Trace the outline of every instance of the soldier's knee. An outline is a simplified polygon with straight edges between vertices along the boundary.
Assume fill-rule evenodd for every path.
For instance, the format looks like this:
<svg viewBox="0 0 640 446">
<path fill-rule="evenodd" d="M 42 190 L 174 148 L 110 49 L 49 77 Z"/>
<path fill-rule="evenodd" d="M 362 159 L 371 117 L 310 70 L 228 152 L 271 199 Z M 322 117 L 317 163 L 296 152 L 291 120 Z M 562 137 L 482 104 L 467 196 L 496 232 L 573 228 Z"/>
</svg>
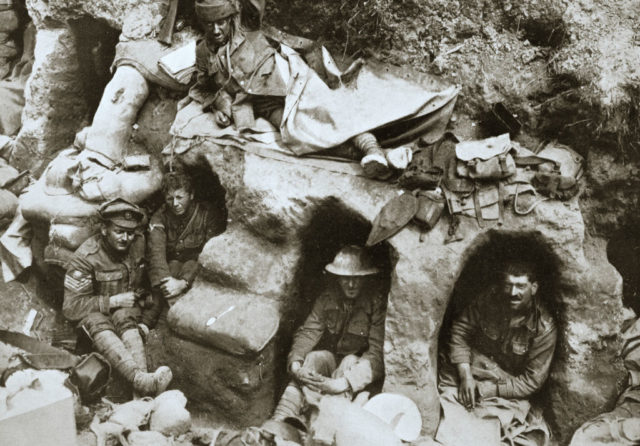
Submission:
<svg viewBox="0 0 640 446">
<path fill-rule="evenodd" d="M 336 360 L 334 354 L 326 350 L 321 350 L 319 351 L 313 351 L 307 354 L 303 366 L 325 375 L 330 375 L 336 367 Z"/>
<path fill-rule="evenodd" d="M 137 329 L 140 312 L 138 308 L 121 308 L 112 313 L 113 325 L 115 326 L 115 330 L 118 335 L 121 336 L 123 332 L 132 329 Z"/>
<path fill-rule="evenodd" d="M 92 338 L 98 333 L 108 330 L 115 331 L 113 323 L 108 316 L 98 312 L 94 313 L 91 313 L 84 317 L 80 322 L 80 324 L 88 335 Z"/>
<path fill-rule="evenodd" d="M 354 365 L 359 361 L 360 357 L 356 355 L 352 354 L 351 354 L 344 357 L 340 364 L 340 368 L 348 368 Z"/>
</svg>

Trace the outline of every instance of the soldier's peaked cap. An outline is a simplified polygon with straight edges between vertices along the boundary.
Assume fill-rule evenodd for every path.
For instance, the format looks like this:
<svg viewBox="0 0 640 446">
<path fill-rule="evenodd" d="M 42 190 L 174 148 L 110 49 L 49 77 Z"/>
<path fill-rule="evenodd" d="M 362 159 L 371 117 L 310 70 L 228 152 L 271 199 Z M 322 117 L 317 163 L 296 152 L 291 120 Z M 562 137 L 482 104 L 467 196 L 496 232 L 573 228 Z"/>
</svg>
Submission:
<svg viewBox="0 0 640 446">
<path fill-rule="evenodd" d="M 122 198 L 116 198 L 101 205 L 98 211 L 100 218 L 104 221 L 109 221 L 120 227 L 128 229 L 136 229 L 142 222 L 145 216 L 144 212 L 136 205 Z"/>
<path fill-rule="evenodd" d="M 234 0 L 197 0 L 195 3 L 195 8 L 196 14 L 200 19 L 212 22 L 224 19 L 238 13 L 239 11 Z"/>
</svg>

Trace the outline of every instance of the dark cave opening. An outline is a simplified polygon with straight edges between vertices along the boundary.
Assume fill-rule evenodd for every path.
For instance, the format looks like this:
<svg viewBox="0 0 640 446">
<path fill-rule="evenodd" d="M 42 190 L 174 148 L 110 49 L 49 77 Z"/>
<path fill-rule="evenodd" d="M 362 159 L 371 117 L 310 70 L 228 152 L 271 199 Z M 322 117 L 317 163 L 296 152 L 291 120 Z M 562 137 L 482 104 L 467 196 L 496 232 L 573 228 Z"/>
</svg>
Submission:
<svg viewBox="0 0 640 446">
<path fill-rule="evenodd" d="M 292 300 L 291 307 L 285 313 L 281 321 L 280 335 L 277 358 L 283 358 L 277 366 L 280 371 L 277 376 L 286 377 L 286 358 L 291 347 L 293 331 L 302 324 L 310 312 L 316 299 L 326 287 L 335 286 L 333 276 L 325 271 L 325 266 L 332 261 L 340 249 L 348 245 L 364 246 L 372 224 L 353 211 L 344 206 L 338 199 L 330 197 L 318 205 L 309 223 L 301 232 L 302 246 L 302 259 L 298 265 L 295 279 L 297 294 Z M 387 297 L 390 286 L 390 275 L 391 269 L 390 246 L 386 243 L 382 243 L 366 250 L 372 261 L 382 272 L 367 279 L 364 292 L 370 287 L 381 291 Z M 280 383 L 283 387 L 286 382 Z"/>
<path fill-rule="evenodd" d="M 607 256 L 610 263 L 615 267 L 622 277 L 623 281 L 623 305 L 633 310 L 636 314 L 640 314 L 640 230 L 636 225 L 624 227 L 615 232 L 611 237 L 607 246 Z"/>
<path fill-rule="evenodd" d="M 542 303 L 554 318 L 557 326 L 558 338 L 551 366 L 551 371 L 561 356 L 565 323 L 565 309 L 560 297 L 562 286 L 560 278 L 561 261 L 539 232 L 516 232 L 491 230 L 481 236 L 466 256 L 466 260 L 454 287 L 439 335 L 438 346 L 438 367 L 441 368 L 449 351 L 448 342 L 450 338 L 452 322 L 473 300 L 500 282 L 504 268 L 509 262 L 520 261 L 532 265 L 538 282 L 538 295 Z M 552 418 L 549 406 L 551 399 L 548 379 L 528 400 L 543 408 L 545 418 L 555 431 L 556 424 Z"/>
<path fill-rule="evenodd" d="M 86 16 L 70 21 L 69 26 L 75 37 L 79 63 L 80 75 L 87 104 L 89 108 L 89 115 L 93 116 L 101 99 L 105 87 L 111 78 L 111 65 L 115 56 L 115 48 L 118 42 L 120 31 L 111 27 L 104 21 Z"/>
</svg>

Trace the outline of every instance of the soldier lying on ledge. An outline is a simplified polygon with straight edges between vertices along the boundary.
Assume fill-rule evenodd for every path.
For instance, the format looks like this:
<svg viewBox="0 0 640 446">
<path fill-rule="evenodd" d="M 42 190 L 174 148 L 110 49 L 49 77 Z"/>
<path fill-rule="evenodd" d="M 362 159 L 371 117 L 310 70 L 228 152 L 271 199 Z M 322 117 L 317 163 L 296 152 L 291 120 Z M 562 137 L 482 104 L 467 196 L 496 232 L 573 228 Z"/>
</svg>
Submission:
<svg viewBox="0 0 640 446">
<path fill-rule="evenodd" d="M 241 24 L 241 13 L 238 3 L 233 0 L 197 0 L 195 4 L 196 13 L 204 33 L 204 38 L 197 44 L 196 53 L 197 83 L 189 90 L 189 96 L 197 102 L 201 103 L 204 111 L 211 111 L 219 127 L 226 127 L 234 123 L 237 129 L 250 128 L 254 126 L 256 117 L 261 117 L 269 121 L 275 128 L 280 129 L 282 123 L 288 80 L 281 75 L 276 62 L 276 50 L 269 42 L 261 30 L 246 31 Z M 390 173 L 386 158 L 375 136 L 369 132 L 356 134 L 351 140 L 362 157 L 361 164 L 368 177 L 385 177 Z"/>
<path fill-rule="evenodd" d="M 340 250 L 333 261 L 324 268 L 335 277 L 335 284 L 319 296 L 304 324 L 296 331 L 291 351 L 288 358 L 288 369 L 294 380 L 287 386 L 272 418 L 280 421 L 290 418 L 299 419 L 306 392 L 341 395 L 351 398 L 370 384 L 381 379 L 384 373 L 383 350 L 386 298 L 380 291 L 369 286 L 368 277 L 378 273 L 379 269 L 370 263 L 363 248 L 355 246 L 347 246 Z"/>
<path fill-rule="evenodd" d="M 65 289 L 63 311 L 66 318 L 79 324 L 91 338 L 94 346 L 126 380 L 132 384 L 135 392 L 144 395 L 155 395 L 165 390 L 172 379 L 171 369 L 162 365 L 153 373 L 147 373 L 146 353 L 141 332 L 146 333 L 156 324 L 159 302 L 146 302 L 147 293 L 144 288 L 146 277 L 144 252 L 145 246 L 144 236 L 138 233 L 145 214 L 136 206 L 122 199 L 115 199 L 100 206 L 99 214 L 103 222 L 101 232 L 85 241 L 77 250 L 69 264 L 64 283 Z"/>
<path fill-rule="evenodd" d="M 502 289 L 493 288 L 468 305 L 452 323 L 448 360 L 441 368 L 439 386 L 445 414 L 436 438 L 447 445 L 458 445 L 452 438 L 440 438 L 448 432 L 454 432 L 464 420 L 447 418 L 447 404 L 462 404 L 467 408 L 469 417 L 488 418 L 502 414 L 500 420 L 511 420 L 501 426 L 497 444 L 514 444 L 548 444 L 549 431 L 539 411 L 528 403 L 527 398 L 540 389 L 548 376 L 556 342 L 557 332 L 554 320 L 537 294 L 538 285 L 533 266 L 526 263 L 514 262 L 507 265 L 503 272 Z M 449 423 L 456 424 L 450 429 L 446 428 Z"/>
</svg>

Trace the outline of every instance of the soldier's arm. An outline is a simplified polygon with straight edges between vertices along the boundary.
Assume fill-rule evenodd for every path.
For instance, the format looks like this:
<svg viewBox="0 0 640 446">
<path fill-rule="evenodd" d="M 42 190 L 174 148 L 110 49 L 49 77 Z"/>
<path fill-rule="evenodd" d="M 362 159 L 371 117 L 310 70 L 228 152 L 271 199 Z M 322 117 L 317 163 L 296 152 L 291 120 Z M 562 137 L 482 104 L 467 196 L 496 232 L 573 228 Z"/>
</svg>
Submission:
<svg viewBox="0 0 640 446">
<path fill-rule="evenodd" d="M 142 309 L 139 322 L 143 324 L 148 328 L 153 328 L 156 324 L 160 314 L 162 311 L 162 301 L 160 297 L 157 293 L 148 293 L 144 300 L 144 305 Z M 139 284 L 140 287 L 147 292 L 150 287 L 150 282 L 149 271 L 150 267 L 148 262 L 146 268 L 142 271 Z M 148 244 L 144 244 L 144 236 L 142 236 L 143 244 L 146 249 L 146 259 L 149 260 Z"/>
<path fill-rule="evenodd" d="M 214 205 L 207 204 L 206 210 L 207 214 L 206 223 L 206 239 L 208 240 L 220 234 L 224 231 L 226 224 L 227 214 L 226 209 L 220 209 L 213 206 Z"/>
<path fill-rule="evenodd" d="M 156 324 L 162 311 L 162 302 L 159 297 L 156 293 L 151 293 L 147 299 L 148 304 L 143 309 L 141 312 L 140 323 L 144 324 L 149 328 L 153 328 Z"/>
<path fill-rule="evenodd" d="M 91 265 L 87 262 L 84 256 L 76 253 L 71 261 L 66 273 L 64 283 L 64 290 L 63 313 L 68 320 L 76 322 L 91 313 L 98 312 L 109 315 L 109 300 L 110 296 L 97 295 L 93 294 L 93 280 L 92 282 L 93 269 Z"/>
<path fill-rule="evenodd" d="M 452 323 L 449 342 L 450 356 L 449 358 L 452 364 L 456 365 L 461 364 L 469 364 L 471 361 L 471 354 L 470 339 L 473 336 L 477 326 L 477 310 L 473 304 L 469 304 L 462 312 Z"/>
<path fill-rule="evenodd" d="M 223 89 L 217 89 L 209 72 L 209 58 L 210 52 L 206 45 L 206 43 L 203 39 L 196 47 L 196 67 L 197 71 L 196 82 L 191 88 L 188 93 L 189 97 L 202 105 L 203 110 L 207 111 L 212 107 L 224 113 L 227 117 L 231 117 L 231 106 L 233 102 L 233 97 Z"/>
<path fill-rule="evenodd" d="M 152 216 L 149 227 L 149 235 L 147 245 L 147 257 L 149 261 L 149 279 L 152 287 L 159 286 L 162 279 L 170 276 L 170 272 L 166 256 L 166 230 L 162 215 L 162 208 Z"/>
<path fill-rule="evenodd" d="M 548 376 L 553 355 L 557 339 L 557 330 L 555 325 L 552 320 L 549 325 L 541 333 L 534 337 L 528 353 L 527 362 L 525 370 L 522 374 L 513 377 L 509 377 L 498 383 L 497 388 L 497 396 L 505 398 L 524 398 L 539 390 Z"/>
<path fill-rule="evenodd" d="M 197 102 L 204 104 L 206 101 L 212 94 L 210 90 L 210 78 L 208 74 L 208 51 L 205 40 L 198 43 L 196 50 L 196 65 L 197 73 L 196 82 L 190 89 L 188 95 Z"/>
<path fill-rule="evenodd" d="M 325 330 L 325 325 L 323 311 L 325 303 L 325 298 L 321 295 L 316 301 L 311 312 L 302 326 L 297 329 L 294 335 L 293 344 L 290 352 L 288 356 L 288 369 L 291 370 L 291 364 L 296 361 L 303 362 L 307 354 L 313 350 L 320 340 Z"/>
<path fill-rule="evenodd" d="M 384 373 L 384 368 L 383 351 L 385 328 L 385 317 L 386 313 L 382 299 L 377 298 L 374 304 L 371 319 L 371 325 L 369 329 L 368 349 L 356 364 L 343 373 L 353 391 L 358 392 L 365 388 L 366 386 L 382 377 Z"/>
</svg>

